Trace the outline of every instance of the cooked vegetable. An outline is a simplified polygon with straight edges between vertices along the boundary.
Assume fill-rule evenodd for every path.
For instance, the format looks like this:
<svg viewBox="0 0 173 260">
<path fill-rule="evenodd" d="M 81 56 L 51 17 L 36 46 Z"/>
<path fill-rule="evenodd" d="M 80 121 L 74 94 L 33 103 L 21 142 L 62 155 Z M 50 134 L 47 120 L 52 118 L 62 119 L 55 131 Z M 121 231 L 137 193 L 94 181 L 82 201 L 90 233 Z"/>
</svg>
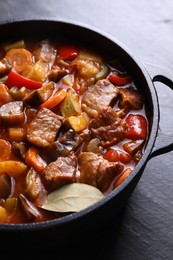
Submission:
<svg viewBox="0 0 173 260">
<path fill-rule="evenodd" d="M 147 122 L 145 118 L 141 115 L 131 114 L 129 114 L 126 119 L 126 122 L 128 127 L 126 133 L 126 137 L 131 139 L 134 140 L 141 139 L 145 139 L 147 134 Z"/>
<path fill-rule="evenodd" d="M 25 41 L 24 40 L 20 40 L 15 42 L 5 44 L 3 47 L 6 52 L 7 52 L 12 49 L 17 49 L 17 48 L 21 49 L 26 48 Z"/>
<path fill-rule="evenodd" d="M 124 150 L 132 156 L 134 156 L 137 152 L 141 150 L 144 144 L 144 141 L 142 140 L 134 140 L 136 141 L 132 141 L 124 143 L 123 146 Z"/>
<path fill-rule="evenodd" d="M 128 164 L 131 160 L 131 158 L 129 154 L 124 152 L 120 150 L 117 150 L 111 149 L 107 151 L 104 156 L 104 159 L 106 159 L 111 162 L 117 162 L 119 161 L 125 164 Z"/>
<path fill-rule="evenodd" d="M 28 220 L 29 221 L 37 220 L 38 221 L 42 218 L 42 214 L 41 213 L 35 205 L 31 202 L 22 194 L 20 194 L 19 197 L 21 203 L 22 209 L 23 209 Z"/>
<path fill-rule="evenodd" d="M 67 92 L 67 95 L 63 101 L 61 102 L 60 107 L 61 114 L 66 118 L 72 116 L 74 116 L 78 114 L 81 114 L 81 109 L 79 101 L 79 97 L 76 93 L 71 87 Z"/>
<path fill-rule="evenodd" d="M 118 187 L 122 182 L 123 184 L 123 180 L 124 182 L 126 178 L 131 174 L 132 170 L 133 169 L 127 168 L 116 180 L 113 185 L 114 188 Z"/>
<path fill-rule="evenodd" d="M 8 73 L 11 68 L 11 66 L 8 61 L 7 58 L 3 58 L 0 62 L 0 74 L 2 75 L 6 75 L 4 74 Z"/>
<path fill-rule="evenodd" d="M 8 160 L 10 158 L 11 152 L 11 146 L 10 142 L 7 141 L 3 139 L 0 139 L 0 150 L 1 152 L 0 157 L 0 161 Z"/>
<path fill-rule="evenodd" d="M 37 89 L 42 87 L 42 83 L 34 80 L 32 80 L 22 76 L 18 73 L 12 69 L 9 74 L 7 80 L 5 82 L 6 86 L 10 88 L 15 86 L 19 88 L 25 87 L 32 90 L 33 89 Z"/>
<path fill-rule="evenodd" d="M 27 151 L 25 156 L 25 160 L 26 164 L 32 167 L 38 172 L 42 172 L 46 166 L 47 165 L 45 161 L 41 158 L 38 152 L 38 149 L 37 148 L 32 146 L 33 147 L 30 147 Z"/>
<path fill-rule="evenodd" d="M 10 197 L 6 199 L 4 207 L 5 207 L 5 208 L 9 215 L 10 213 L 10 215 L 14 214 L 17 209 L 18 199 L 15 197 Z"/>
<path fill-rule="evenodd" d="M 2 105 L 11 101 L 12 101 L 12 99 L 11 95 L 10 95 L 8 90 L 6 86 L 4 84 L 0 84 L 0 106 L 2 106 Z"/>
<path fill-rule="evenodd" d="M 5 56 L 10 64 L 15 70 L 16 72 L 21 73 L 25 71 L 27 67 L 27 65 L 31 65 L 33 62 L 33 60 L 31 52 L 23 48 L 19 49 L 18 48 L 16 49 L 13 48 L 8 51 Z"/>
<path fill-rule="evenodd" d="M 32 167 L 27 174 L 26 179 L 26 189 L 25 191 L 32 200 L 37 201 L 37 203 L 44 203 L 42 202 L 46 199 L 45 197 L 47 192 L 46 191 L 41 181 L 39 174 L 37 172 L 36 173 Z"/>
<path fill-rule="evenodd" d="M 67 93 L 64 89 L 61 89 L 59 90 L 51 97 L 40 106 L 40 107 L 44 107 L 50 109 L 54 108 L 56 106 L 66 97 Z"/>
<path fill-rule="evenodd" d="M 77 116 L 71 116 L 67 118 L 64 122 L 65 125 L 70 128 L 74 129 L 74 131 L 79 132 L 87 128 L 87 127 L 89 123 L 89 119 L 86 113 L 84 112 L 79 115 Z"/>
<path fill-rule="evenodd" d="M 24 112 L 23 102 L 21 101 L 13 101 L 5 104 L 0 107 L 0 119 L 5 123 L 9 125 L 19 125 L 23 123 L 24 121 Z"/>
<path fill-rule="evenodd" d="M 8 215 L 8 214 L 5 208 L 1 206 L 0 207 L 0 223 L 6 223 Z"/>
<path fill-rule="evenodd" d="M 9 140 L 12 141 L 16 141 L 21 142 L 19 141 L 24 141 L 25 136 L 24 129 L 20 127 L 15 127 L 11 128 L 8 128 L 8 132 Z"/>
<path fill-rule="evenodd" d="M 110 82 L 118 86 L 122 86 L 132 82 L 132 77 L 130 76 L 121 76 L 114 74 L 112 75 L 110 75 L 108 79 L 110 80 Z"/>
<path fill-rule="evenodd" d="M 58 53 L 60 56 L 60 58 L 66 61 L 70 61 L 74 59 L 78 56 L 78 51 L 76 47 L 72 45 L 70 45 L 68 46 L 59 47 L 58 49 Z"/>
<path fill-rule="evenodd" d="M 8 198 L 9 194 L 10 196 L 11 190 L 11 180 L 10 176 L 6 173 L 4 173 L 0 175 L 0 199 L 4 199 Z"/>
<path fill-rule="evenodd" d="M 48 74 L 48 67 L 46 63 L 45 63 L 41 60 L 40 60 L 36 62 L 31 66 L 30 64 L 25 72 L 24 74 L 23 72 L 23 76 L 25 76 L 25 77 L 30 79 L 33 80 L 40 82 L 45 82 L 46 79 Z"/>
<path fill-rule="evenodd" d="M 2 174 L 6 173 L 10 176 L 13 177 L 17 177 L 25 173 L 27 169 L 27 165 L 19 161 L 7 160 L 9 161 L 1 161 L 0 164 L 0 174 Z"/>
</svg>

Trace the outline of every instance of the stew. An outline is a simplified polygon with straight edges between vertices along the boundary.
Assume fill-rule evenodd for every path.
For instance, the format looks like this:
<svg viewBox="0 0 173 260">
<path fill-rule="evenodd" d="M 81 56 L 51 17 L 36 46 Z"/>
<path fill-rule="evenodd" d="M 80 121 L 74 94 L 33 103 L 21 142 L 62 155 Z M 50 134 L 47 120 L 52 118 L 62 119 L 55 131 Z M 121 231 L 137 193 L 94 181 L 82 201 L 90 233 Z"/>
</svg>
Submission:
<svg viewBox="0 0 173 260">
<path fill-rule="evenodd" d="M 147 141 L 148 123 L 146 115 L 144 98 L 135 84 L 133 78 L 117 58 L 98 52 L 87 47 L 72 43 L 50 39 L 32 40 L 25 39 L 14 42 L 1 43 L 0 48 L 0 157 L 0 223 L 28 223 L 44 221 L 61 217 L 72 212 L 84 208 L 105 196 L 123 182 L 130 174 L 141 158 Z"/>
</svg>

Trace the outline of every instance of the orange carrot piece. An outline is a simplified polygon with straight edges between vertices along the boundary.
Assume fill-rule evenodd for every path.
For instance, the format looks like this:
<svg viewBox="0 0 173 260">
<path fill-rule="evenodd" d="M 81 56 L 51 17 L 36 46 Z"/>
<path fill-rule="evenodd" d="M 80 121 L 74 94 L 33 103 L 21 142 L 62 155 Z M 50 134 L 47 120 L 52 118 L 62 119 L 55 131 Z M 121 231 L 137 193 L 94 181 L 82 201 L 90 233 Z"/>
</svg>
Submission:
<svg viewBox="0 0 173 260">
<path fill-rule="evenodd" d="M 55 94 L 42 104 L 41 104 L 40 108 L 43 107 L 50 109 L 54 108 L 57 105 L 66 97 L 67 93 L 64 89 L 60 89 L 62 90 L 58 90 Z"/>
<path fill-rule="evenodd" d="M 7 141 L 3 139 L 0 139 L 0 152 L 1 150 L 0 157 L 0 161 L 5 161 L 9 159 L 11 154 L 11 144 Z"/>
<path fill-rule="evenodd" d="M 115 188 L 119 186 L 123 181 L 125 181 L 126 178 L 131 174 L 132 170 L 133 169 L 127 168 L 117 179 L 114 183 L 113 186 L 113 188 Z"/>
<path fill-rule="evenodd" d="M 27 50 L 23 48 L 19 48 L 17 49 L 12 49 L 7 52 L 5 57 L 7 58 L 10 64 L 18 73 L 22 73 L 26 68 L 26 66 L 31 65 L 33 63 L 32 54 Z"/>
<path fill-rule="evenodd" d="M 11 101 L 12 101 L 12 98 L 8 92 L 7 88 L 4 84 L 0 84 L 0 106 L 2 106 L 2 105 Z"/>
<path fill-rule="evenodd" d="M 0 174 L 6 173 L 10 176 L 13 177 L 17 177 L 25 173 L 27 169 L 27 165 L 26 165 L 23 163 L 19 161 L 7 160 L 5 161 L 0 161 Z"/>
<path fill-rule="evenodd" d="M 47 164 L 40 156 L 38 152 L 38 149 L 35 147 L 34 146 L 30 147 L 27 151 L 25 156 L 25 160 L 26 164 L 34 168 L 34 170 L 38 172 L 42 172 L 47 165 Z"/>
</svg>

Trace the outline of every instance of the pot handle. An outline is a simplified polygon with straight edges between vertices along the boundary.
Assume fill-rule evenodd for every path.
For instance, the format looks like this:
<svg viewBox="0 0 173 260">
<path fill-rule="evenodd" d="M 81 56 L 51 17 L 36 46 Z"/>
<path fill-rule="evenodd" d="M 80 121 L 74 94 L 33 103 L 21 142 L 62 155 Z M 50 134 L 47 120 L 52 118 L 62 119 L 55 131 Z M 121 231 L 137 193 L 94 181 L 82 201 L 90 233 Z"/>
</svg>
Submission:
<svg viewBox="0 0 173 260">
<path fill-rule="evenodd" d="M 164 153 L 166 153 L 172 150 L 173 150 L 173 134 L 166 134 L 161 131 L 160 127 L 159 126 L 155 143 L 152 151 L 149 157 L 149 159 L 150 159 L 155 156 L 160 155 Z M 160 82 L 166 85 L 173 90 L 173 75 L 168 71 L 161 67 L 151 64 L 145 63 L 146 68 L 150 76 L 153 83 L 156 82 Z"/>
</svg>

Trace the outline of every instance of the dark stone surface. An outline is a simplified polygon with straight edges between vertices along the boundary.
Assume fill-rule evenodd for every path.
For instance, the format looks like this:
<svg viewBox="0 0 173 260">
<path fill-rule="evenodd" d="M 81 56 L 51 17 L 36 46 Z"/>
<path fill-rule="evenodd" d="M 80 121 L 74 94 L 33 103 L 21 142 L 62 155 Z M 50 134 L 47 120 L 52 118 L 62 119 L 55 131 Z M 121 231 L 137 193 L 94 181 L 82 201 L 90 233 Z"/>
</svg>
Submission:
<svg viewBox="0 0 173 260">
<path fill-rule="evenodd" d="M 109 224 L 107 228 L 93 233 L 87 240 L 79 241 L 74 241 L 73 246 L 49 247 L 49 238 L 47 248 L 41 248 L 37 249 L 37 245 L 32 249 L 28 244 L 28 250 L 20 254 L 20 244 L 16 245 L 16 250 L 2 252 L 5 259 L 10 259 L 10 256 L 20 256 L 25 259 L 35 259 L 36 255 L 40 258 L 58 259 L 69 259 L 69 257 L 74 259 L 139 260 L 173 260 L 173 254 L 173 151 L 169 153 L 155 157 L 149 161 L 141 178 L 135 190 L 130 198 L 127 206 L 119 219 Z M 141 61 L 159 65 L 173 72 L 173 1 L 169 0 L 162 1 L 160 0 L 149 1 L 131 0 L 104 0 L 100 1 L 96 0 L 78 0 L 74 1 L 66 0 L 61 1 L 57 0 L 33 0 L 7 0 L 0 3 L 1 14 L 0 20 L 27 17 L 53 17 L 73 20 L 96 27 L 110 34 L 126 45 Z M 172 91 L 162 84 L 157 83 L 161 115 L 160 125 L 162 130 L 167 133 L 173 132 L 173 95 Z"/>
</svg>

